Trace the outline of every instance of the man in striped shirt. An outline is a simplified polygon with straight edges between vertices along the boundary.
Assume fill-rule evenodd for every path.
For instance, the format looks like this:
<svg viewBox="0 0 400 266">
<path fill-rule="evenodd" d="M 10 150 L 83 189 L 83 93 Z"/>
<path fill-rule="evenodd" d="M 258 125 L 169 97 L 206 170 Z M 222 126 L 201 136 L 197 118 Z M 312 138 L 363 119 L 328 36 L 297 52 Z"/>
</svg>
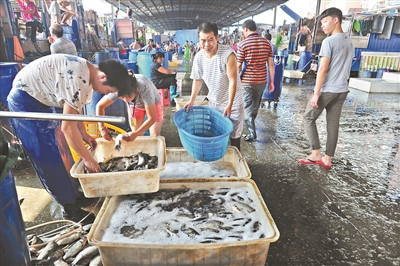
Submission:
<svg viewBox="0 0 400 266">
<path fill-rule="evenodd" d="M 273 93 L 274 89 L 274 65 L 272 55 L 272 48 L 269 42 L 264 38 L 259 35 L 256 31 L 257 27 L 253 20 L 246 20 L 242 26 L 245 39 L 239 43 L 237 55 L 238 67 L 238 72 L 242 71 L 241 80 L 244 90 L 244 105 L 245 115 L 244 120 L 248 129 L 249 133 L 244 139 L 246 141 L 253 141 L 257 138 L 255 126 L 255 119 L 258 113 L 263 92 L 266 87 L 267 75 L 266 63 L 268 63 L 270 79 L 270 83 L 268 85 L 268 90 Z"/>
<path fill-rule="evenodd" d="M 218 110 L 231 119 L 233 123 L 234 127 L 230 137 L 231 145 L 237 147 L 240 152 L 240 140 L 243 128 L 243 119 L 244 115 L 243 102 L 243 92 L 237 70 L 237 64 L 234 50 L 226 45 L 218 44 L 218 28 L 216 24 L 212 22 L 204 22 L 197 29 L 201 49 L 194 58 L 190 77 L 193 81 L 191 97 L 188 103 L 183 106 L 188 109 L 194 105 L 195 100 L 199 92 L 203 81 L 207 86 L 209 91 L 207 97 L 209 101 L 209 106 Z"/>
</svg>

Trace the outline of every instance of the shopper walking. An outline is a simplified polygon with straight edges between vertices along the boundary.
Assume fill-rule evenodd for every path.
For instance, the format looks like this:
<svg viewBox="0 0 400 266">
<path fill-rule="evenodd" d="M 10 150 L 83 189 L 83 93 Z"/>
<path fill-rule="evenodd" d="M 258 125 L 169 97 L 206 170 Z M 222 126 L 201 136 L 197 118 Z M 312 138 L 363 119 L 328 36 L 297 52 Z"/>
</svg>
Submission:
<svg viewBox="0 0 400 266">
<path fill-rule="evenodd" d="M 322 43 L 319 55 L 320 61 L 313 95 L 306 108 L 304 116 L 304 120 L 305 132 L 310 142 L 312 153 L 305 159 L 299 159 L 298 162 L 302 164 L 311 164 L 320 165 L 330 170 L 332 157 L 334 156 L 338 139 L 339 123 L 343 105 L 348 93 L 348 81 L 350 74 L 352 59 L 354 56 L 354 51 L 351 39 L 347 34 L 343 32 L 341 25 L 342 21 L 342 12 L 336 8 L 329 8 L 320 14 L 321 23 L 321 27 L 325 34 L 330 35 Z M 316 123 L 316 121 L 325 108 L 326 112 L 327 132 L 326 151 L 325 156 L 322 156 L 320 149 L 321 148 Z"/>
</svg>

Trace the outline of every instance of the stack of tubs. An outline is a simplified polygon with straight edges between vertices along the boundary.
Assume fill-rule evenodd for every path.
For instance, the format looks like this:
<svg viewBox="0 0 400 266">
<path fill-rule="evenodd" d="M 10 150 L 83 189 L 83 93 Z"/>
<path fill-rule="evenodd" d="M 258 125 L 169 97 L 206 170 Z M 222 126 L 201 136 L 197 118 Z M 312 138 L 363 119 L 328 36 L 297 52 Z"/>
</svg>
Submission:
<svg viewBox="0 0 400 266">
<path fill-rule="evenodd" d="M 90 197 L 108 196 L 103 205 L 88 235 L 89 244 L 99 247 L 103 265 L 232 265 L 253 265 L 264 266 L 266 261 L 270 243 L 278 240 L 279 232 L 268 210 L 256 185 L 251 179 L 251 174 L 246 162 L 236 147 L 228 147 L 226 154 L 220 160 L 213 162 L 200 162 L 189 155 L 187 151 L 182 148 L 166 148 L 163 140 L 161 145 L 158 140 L 164 137 L 139 137 L 133 142 L 122 142 L 122 151 L 115 151 L 113 143 L 99 139 L 97 148 L 92 155 L 96 160 L 101 161 L 112 153 L 114 157 L 134 154 L 140 151 L 159 156 L 158 169 L 111 173 L 83 174 L 83 166 L 80 160 L 71 168 L 71 175 L 80 179 L 85 196 Z M 266 233 L 256 239 L 247 239 L 240 241 L 234 239 L 212 243 L 174 244 L 163 242 L 161 235 L 153 234 L 159 236 L 156 244 L 145 239 L 141 240 L 136 240 L 136 228 L 140 228 L 138 221 L 131 225 L 126 219 L 123 227 L 133 232 L 133 237 L 127 242 L 114 238 L 106 240 L 106 232 L 113 228 L 115 216 L 122 207 L 122 202 L 131 198 L 125 194 L 141 194 L 141 197 L 146 197 L 145 193 L 158 193 L 154 195 L 168 195 L 176 193 L 184 189 L 199 191 L 211 191 L 215 189 L 242 190 L 254 204 L 254 213 L 249 215 L 244 212 L 240 214 L 248 217 L 256 213 L 262 231 Z M 222 164 L 229 165 L 234 169 L 235 174 L 215 177 L 197 176 L 190 167 L 183 167 L 187 172 L 188 176 L 180 176 L 176 164 L 198 164 L 203 163 L 208 164 L 203 168 L 218 167 Z M 149 226 L 154 220 L 169 223 L 163 215 L 155 213 L 151 221 L 145 220 L 141 215 L 135 214 L 135 209 L 131 207 L 132 213 L 125 213 L 134 219 L 141 217 L 142 225 L 148 230 L 158 230 L 160 228 Z M 159 174 L 159 188 L 148 182 L 147 178 L 154 180 L 154 174 L 148 176 L 148 171 L 154 171 Z M 162 174 L 168 167 L 174 175 L 166 177 Z M 245 225 L 246 230 L 253 228 L 255 221 Z M 123 231 L 118 230 L 111 234 L 119 237 Z M 149 206 L 143 210 L 146 212 L 154 208 Z M 161 192 L 153 192 L 160 188 Z M 171 202 L 167 196 L 166 201 Z"/>
</svg>

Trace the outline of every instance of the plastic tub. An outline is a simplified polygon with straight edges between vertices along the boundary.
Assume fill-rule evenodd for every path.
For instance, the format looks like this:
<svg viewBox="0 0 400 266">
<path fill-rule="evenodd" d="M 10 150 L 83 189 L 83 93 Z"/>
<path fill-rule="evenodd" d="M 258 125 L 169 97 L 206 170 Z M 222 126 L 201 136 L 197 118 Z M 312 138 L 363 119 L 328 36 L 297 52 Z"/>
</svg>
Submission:
<svg viewBox="0 0 400 266">
<path fill-rule="evenodd" d="M 102 260 L 104 265 L 116 265 L 120 266 L 129 265 L 173 265 L 177 266 L 186 265 L 244 265 L 261 266 L 265 265 L 269 248 L 271 242 L 276 242 L 279 238 L 279 232 L 267 207 L 255 183 L 249 179 L 227 179 L 223 180 L 209 179 L 194 179 L 183 182 L 168 182 L 160 184 L 160 189 L 173 190 L 184 188 L 195 189 L 228 188 L 242 188 L 248 190 L 248 195 L 253 201 L 256 210 L 263 228 L 267 232 L 264 238 L 253 240 L 218 243 L 200 244 L 170 244 L 156 243 L 139 243 L 141 244 L 129 243 L 105 242 L 101 240 L 105 229 L 109 227 L 111 217 L 117 208 L 119 203 L 123 196 L 112 197 L 108 197 L 105 201 L 88 235 L 89 244 L 99 247 Z"/>
<path fill-rule="evenodd" d="M 130 52 L 129 53 L 129 61 L 132 62 L 137 62 L 137 59 L 138 51 L 132 51 Z"/>
<path fill-rule="evenodd" d="M 98 64 L 101 62 L 110 60 L 112 55 L 110 53 L 106 52 L 96 52 L 95 55 L 95 63 Z"/>
<path fill-rule="evenodd" d="M 72 177 L 78 178 L 81 184 L 85 196 L 89 198 L 97 197 L 155 192 L 159 190 L 159 173 L 165 168 L 166 158 L 166 150 L 164 137 L 149 137 L 139 136 L 132 142 L 122 141 L 121 150 L 119 151 L 114 149 L 115 141 L 108 141 L 102 138 L 97 139 L 98 146 L 92 153 L 93 158 L 99 162 L 103 161 L 112 157 L 125 156 L 131 155 L 139 152 L 143 152 L 158 156 L 158 166 L 156 169 L 127 171 L 108 173 L 84 173 L 84 165 L 82 159 L 79 159 L 73 166 L 70 171 Z"/>
<path fill-rule="evenodd" d="M 224 164 L 231 169 L 234 174 L 233 176 L 219 176 L 217 177 L 201 176 L 197 173 L 193 169 L 187 168 L 187 174 L 183 177 L 179 175 L 179 171 L 176 176 L 170 176 L 166 174 L 162 174 L 167 170 L 169 163 L 194 163 L 198 164 L 200 162 L 192 157 L 188 153 L 185 149 L 181 147 L 167 148 L 166 153 L 167 158 L 165 170 L 160 173 L 160 182 L 164 182 L 166 180 L 172 180 L 176 182 L 184 181 L 190 178 L 251 178 L 251 173 L 246 161 L 236 147 L 228 146 L 226 153 L 220 160 L 213 162 L 207 162 L 207 167 L 209 168 L 213 167 L 217 169 L 219 164 Z"/>
<path fill-rule="evenodd" d="M 124 65 L 129 71 L 129 69 L 133 70 L 134 74 L 138 74 L 138 69 L 137 62 L 128 61 L 130 62 L 126 62 Z"/>
<path fill-rule="evenodd" d="M 186 110 L 182 109 L 176 112 L 174 116 L 174 121 L 177 126 L 181 143 L 191 156 L 198 160 L 207 162 L 219 160 L 225 155 L 230 135 L 233 129 L 233 124 L 230 119 L 217 110 L 206 106 L 192 106 L 188 112 Z"/>
<path fill-rule="evenodd" d="M 152 60 L 151 56 L 152 56 L 153 53 L 141 52 L 139 54 L 138 52 L 137 61 L 138 69 L 139 73 L 144 75 L 149 78 L 150 78 L 150 67 Z"/>
</svg>

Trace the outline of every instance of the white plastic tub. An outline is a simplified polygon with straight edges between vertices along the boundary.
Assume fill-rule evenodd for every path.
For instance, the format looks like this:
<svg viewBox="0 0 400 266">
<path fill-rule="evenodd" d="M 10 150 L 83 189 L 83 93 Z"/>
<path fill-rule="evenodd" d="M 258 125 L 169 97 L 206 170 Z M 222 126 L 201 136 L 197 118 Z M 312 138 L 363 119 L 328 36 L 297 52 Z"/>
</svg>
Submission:
<svg viewBox="0 0 400 266">
<path fill-rule="evenodd" d="M 79 159 L 73 166 L 70 171 L 72 177 L 78 178 L 81 184 L 85 196 L 89 198 L 93 197 L 97 197 L 155 192 L 159 190 L 159 173 L 165 168 L 166 158 L 166 147 L 164 137 L 153 137 L 141 136 L 136 138 L 134 142 L 129 142 L 123 141 L 121 147 L 120 151 L 115 150 L 114 145 L 114 141 L 108 141 L 102 138 L 97 139 L 98 146 L 92 153 L 93 158 L 99 162 L 106 160 L 112 157 L 127 156 L 142 152 L 158 156 L 158 166 L 156 169 L 142 170 L 137 170 L 118 172 L 96 173 L 84 173 L 84 165 L 82 159 Z"/>
<path fill-rule="evenodd" d="M 279 232 L 271 216 L 255 183 L 249 179 L 192 179 L 185 182 L 165 182 L 160 184 L 160 189 L 172 190 L 181 188 L 198 189 L 223 188 L 243 188 L 248 191 L 248 195 L 252 200 L 260 221 L 266 232 L 264 238 L 254 240 L 204 244 L 179 244 L 145 243 L 141 244 L 129 243 L 103 242 L 102 239 L 104 232 L 110 225 L 110 221 L 112 216 L 116 211 L 123 196 L 108 197 L 105 201 L 88 235 L 89 244 L 99 247 L 102 260 L 104 265 L 174 265 L 178 266 L 183 265 L 219 265 L 223 266 L 232 265 L 244 265 L 261 266 L 265 265 L 270 243 L 278 240 L 279 236 Z M 160 219 L 163 217 L 154 217 L 154 219 Z M 136 216 L 140 219 L 139 215 Z"/>
<path fill-rule="evenodd" d="M 160 183 L 165 180 L 184 181 L 189 178 L 251 178 L 251 173 L 246 161 L 236 147 L 229 146 L 224 157 L 219 160 L 212 162 L 202 162 L 195 159 L 191 156 L 188 153 L 183 147 L 167 147 L 166 152 L 167 160 L 165 169 L 160 174 Z M 206 171 L 209 169 L 222 169 L 227 171 L 222 171 L 214 176 L 204 174 L 208 172 L 215 172 L 215 170 Z M 178 165 L 179 169 L 170 169 Z M 203 171 L 199 171 L 203 167 L 208 168 Z M 224 174 L 229 173 L 229 176 Z M 181 169 L 183 167 L 186 169 Z"/>
</svg>

